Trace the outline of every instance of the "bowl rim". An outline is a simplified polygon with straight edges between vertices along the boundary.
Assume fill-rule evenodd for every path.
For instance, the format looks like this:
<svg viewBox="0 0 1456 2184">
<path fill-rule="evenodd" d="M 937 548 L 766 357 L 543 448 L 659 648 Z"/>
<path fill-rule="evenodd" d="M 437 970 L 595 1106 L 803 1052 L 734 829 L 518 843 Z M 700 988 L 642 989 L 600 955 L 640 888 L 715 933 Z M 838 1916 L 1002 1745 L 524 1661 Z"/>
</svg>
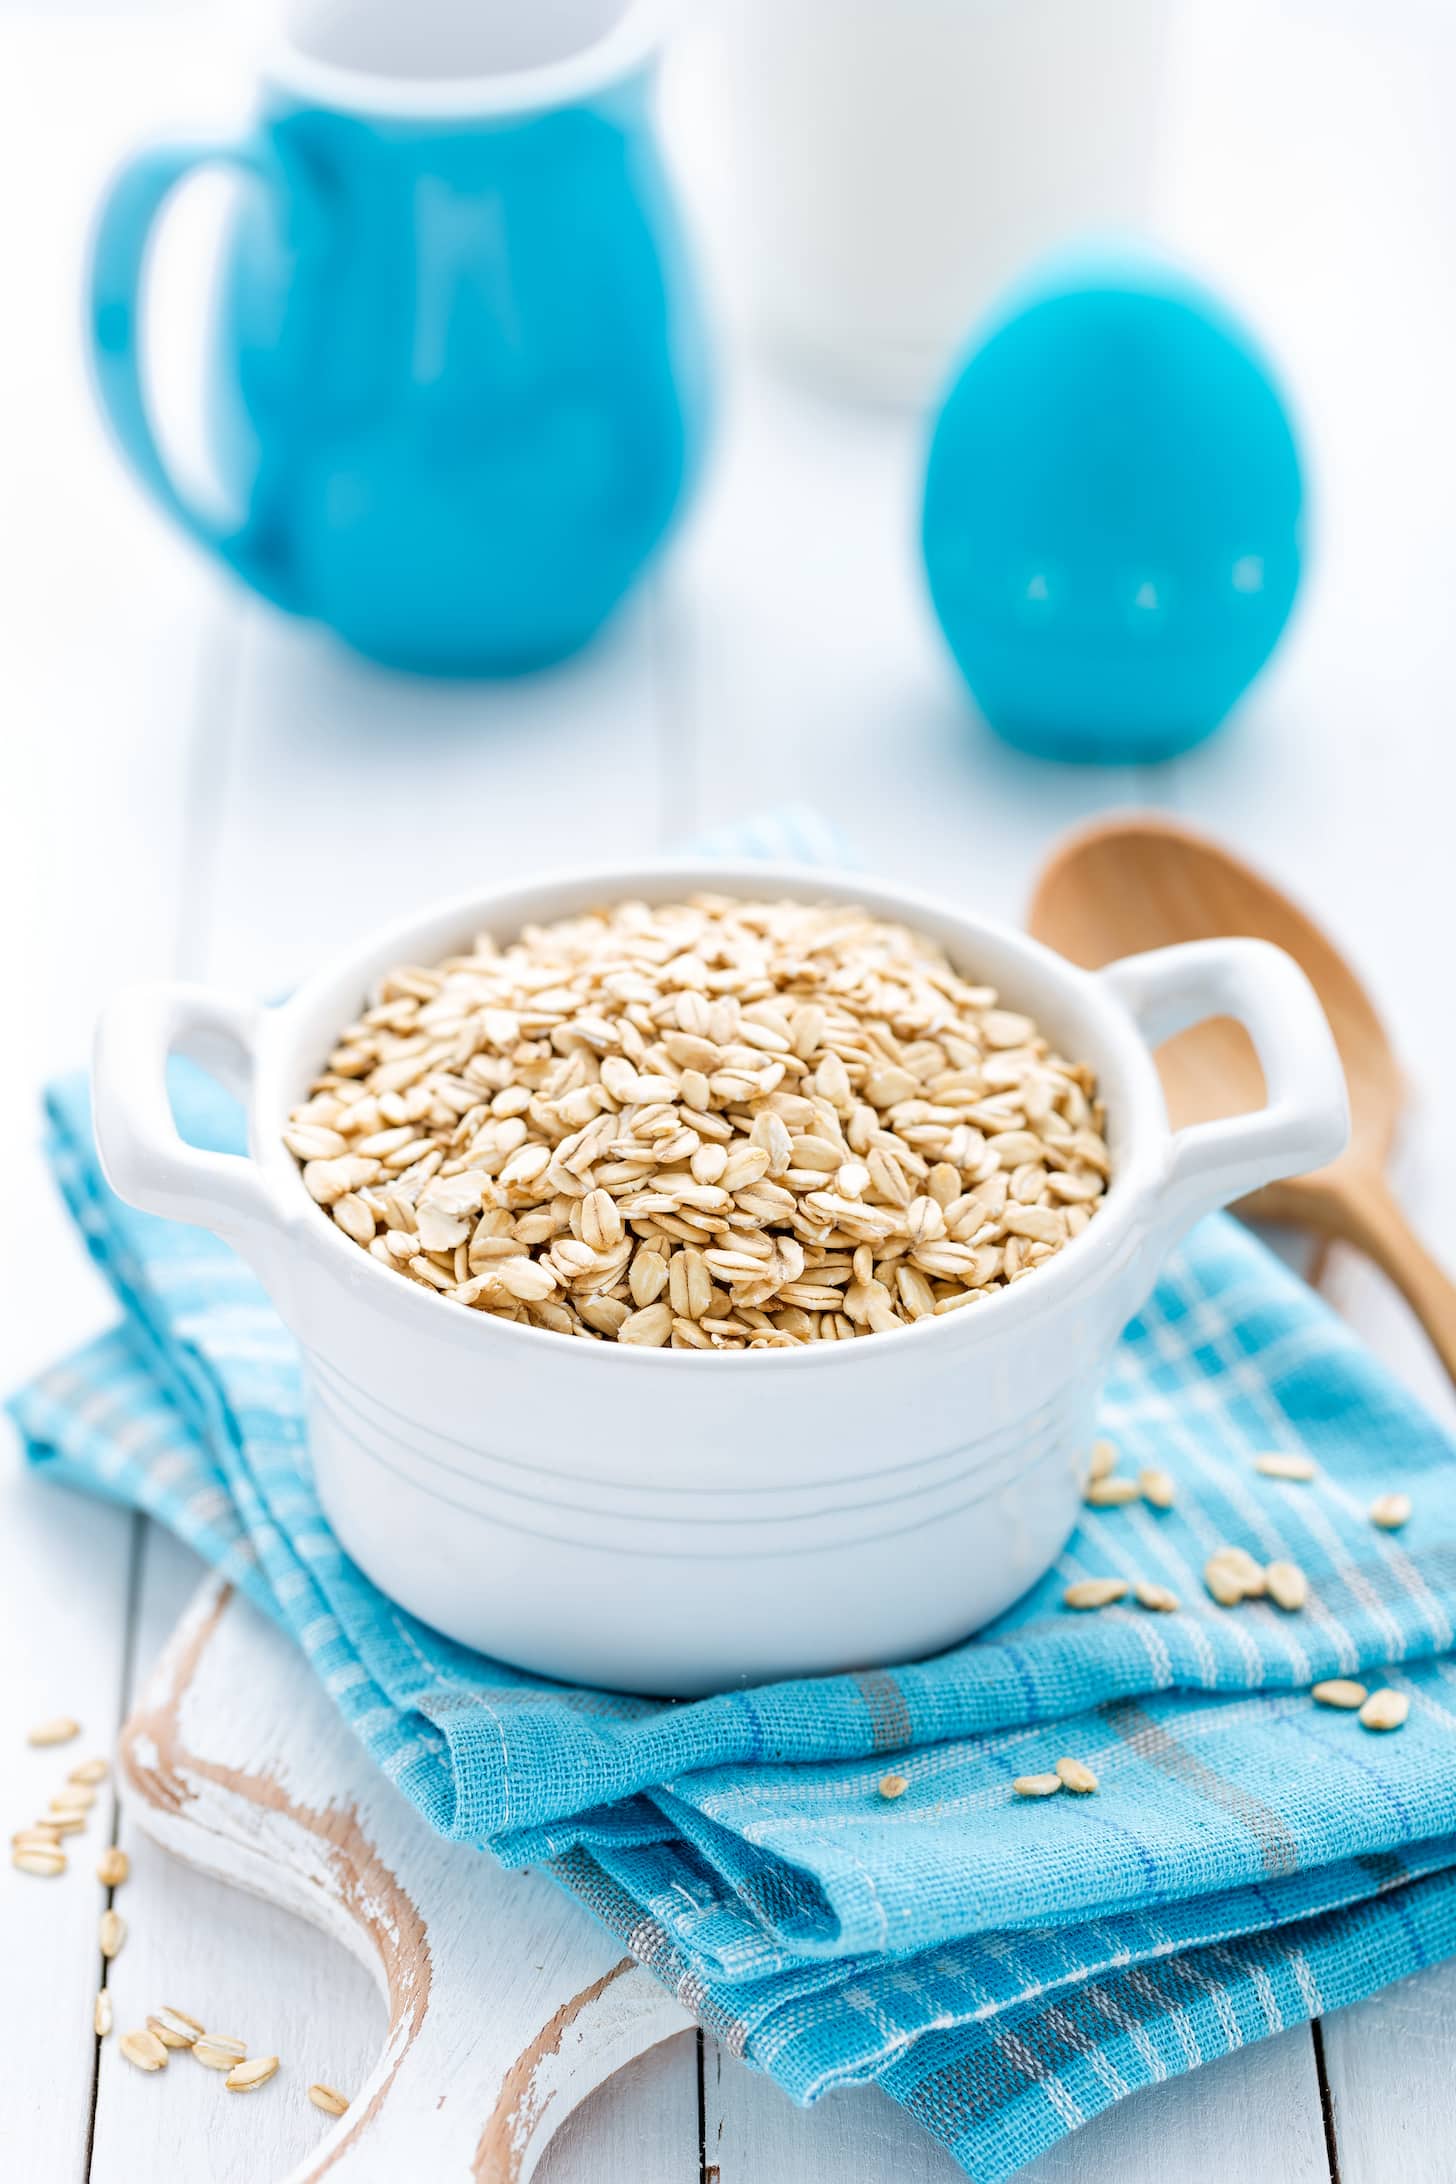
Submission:
<svg viewBox="0 0 1456 2184">
<path fill-rule="evenodd" d="M 671 901 L 664 888 L 740 894 L 746 899 L 815 899 L 859 905 L 912 926 L 949 926 L 1027 963 L 1101 1019 L 1124 1076 L 1118 1099 L 1128 1142 L 1096 1217 L 1034 1274 L 962 1308 L 884 1332 L 903 1356 L 906 1343 L 946 1345 L 951 1334 L 979 1345 L 1060 1307 L 1138 1231 L 1163 1172 L 1171 1136 L 1153 1054 L 1124 1005 L 1100 978 L 1009 924 L 957 908 L 950 902 L 839 867 L 700 854 L 541 871 L 491 891 L 473 889 L 377 927 L 345 954 L 332 957 L 264 1018 L 248 1105 L 251 1151 L 293 1242 L 318 1246 L 325 1271 L 366 1289 L 381 1306 L 399 1313 L 438 1339 L 457 1324 L 466 1340 L 527 1342 L 544 1363 L 611 1353 L 637 1371 L 785 1372 L 883 1357 L 888 1343 L 870 1338 L 757 1351 L 709 1352 L 595 1342 L 457 1307 L 452 1317 L 440 1310 L 450 1302 L 387 1268 L 342 1232 L 310 1195 L 279 1131 L 291 1102 L 283 1096 L 301 1032 L 352 986 L 354 1010 L 382 963 L 422 960 L 410 941 L 420 939 L 439 956 L 451 944 L 434 938 L 443 928 L 467 937 L 519 900 L 560 895 L 558 909 L 521 912 L 513 929 L 643 893 Z"/>
</svg>

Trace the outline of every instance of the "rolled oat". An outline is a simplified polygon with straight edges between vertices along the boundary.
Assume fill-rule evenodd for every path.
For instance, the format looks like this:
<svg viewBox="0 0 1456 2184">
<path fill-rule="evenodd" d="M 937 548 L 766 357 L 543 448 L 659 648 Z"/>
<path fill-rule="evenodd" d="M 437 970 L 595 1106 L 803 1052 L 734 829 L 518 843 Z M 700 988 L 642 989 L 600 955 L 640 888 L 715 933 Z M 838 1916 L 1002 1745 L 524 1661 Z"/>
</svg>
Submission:
<svg viewBox="0 0 1456 2184">
<path fill-rule="evenodd" d="M 1032 1021 L 957 974 L 928 940 L 847 905 L 744 901 L 706 894 L 669 906 L 628 902 L 526 931 L 502 950 L 489 935 L 432 969 L 405 966 L 385 975 L 290 1119 L 284 1136 L 312 1196 L 348 1238 L 390 1270 L 462 1305 L 543 1329 L 641 1347 L 760 1351 L 888 1331 L 965 1306 L 1034 1272 L 1094 1218 L 1110 1172 L 1095 1084 L 1087 1065 L 1059 1057 Z"/>
</svg>

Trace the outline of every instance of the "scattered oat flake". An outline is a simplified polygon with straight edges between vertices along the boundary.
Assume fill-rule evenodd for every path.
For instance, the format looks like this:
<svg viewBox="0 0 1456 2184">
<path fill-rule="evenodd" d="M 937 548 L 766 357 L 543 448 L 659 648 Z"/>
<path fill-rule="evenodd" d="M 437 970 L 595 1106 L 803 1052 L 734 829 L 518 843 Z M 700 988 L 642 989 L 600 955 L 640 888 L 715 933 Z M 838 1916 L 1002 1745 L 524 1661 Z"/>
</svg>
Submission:
<svg viewBox="0 0 1456 2184">
<path fill-rule="evenodd" d="M 114 1888 L 123 1884 L 129 1878 L 130 1864 L 128 1853 L 116 1846 L 110 1846 L 102 1852 L 96 1867 L 96 1876 L 103 1886 Z"/>
<path fill-rule="evenodd" d="M 96 1791 L 88 1785 L 68 1781 L 48 1801 L 51 1810 L 57 1814 L 89 1812 L 96 1805 Z"/>
<path fill-rule="evenodd" d="M 1297 1564 L 1287 1560 L 1278 1560 L 1267 1564 L 1264 1574 L 1268 1597 L 1284 1612 L 1293 1612 L 1302 1609 L 1307 1602 L 1309 1589 L 1307 1575 Z"/>
<path fill-rule="evenodd" d="M 1138 1473 L 1138 1485 L 1142 1498 L 1152 1506 L 1161 1510 L 1168 1510 L 1174 1506 L 1176 1495 L 1175 1483 L 1167 1471 L 1157 1467 L 1145 1467 Z"/>
<path fill-rule="evenodd" d="M 1363 1706 L 1368 1696 L 1367 1687 L 1358 1681 L 1340 1678 L 1322 1680 L 1311 1687 L 1311 1696 L 1319 1704 L 1336 1709 L 1353 1710 Z"/>
<path fill-rule="evenodd" d="M 1089 1483 L 1083 1496 L 1085 1504 L 1099 1508 L 1123 1506 L 1141 1499 L 1141 1488 L 1136 1480 L 1118 1475 L 1110 1475 Z"/>
<path fill-rule="evenodd" d="M 1114 1577 L 1093 1577 L 1075 1581 L 1064 1590 L 1063 1601 L 1068 1608 L 1079 1611 L 1099 1609 L 1122 1600 L 1130 1589 L 1126 1580 Z"/>
<path fill-rule="evenodd" d="M 117 1956 L 125 1943 L 127 1929 L 124 1921 L 116 1911 L 108 1909 L 101 1916 L 99 1923 L 99 1944 L 102 1955 L 109 1960 Z"/>
<path fill-rule="evenodd" d="M 1017 1777 L 1012 1784 L 1015 1795 L 1025 1798 L 1039 1798 L 1055 1794 L 1064 1787 L 1061 1774 L 1054 1771 Z"/>
<path fill-rule="evenodd" d="M 1370 1522 L 1379 1528 L 1387 1530 L 1398 1530 L 1408 1521 L 1412 1513 L 1412 1502 L 1407 1494 L 1400 1492 L 1391 1492 L 1379 1496 L 1370 1506 L 1368 1513 Z"/>
<path fill-rule="evenodd" d="M 214 2070 L 229 2071 L 247 2055 L 246 2044 L 230 2036 L 207 2033 L 195 2041 L 190 2052 L 204 2067 Z"/>
<path fill-rule="evenodd" d="M 1246 1599 L 1263 1597 L 1267 1583 L 1266 1572 L 1244 1548 L 1226 1545 L 1216 1550 L 1204 1566 L 1204 1581 L 1209 1593 L 1222 1606 L 1231 1607 Z"/>
<path fill-rule="evenodd" d="M 71 1717 L 57 1716 L 37 1724 L 28 1732 L 27 1741 L 32 1747 L 45 1747 L 59 1745 L 70 1741 L 80 1734 L 80 1724 Z"/>
<path fill-rule="evenodd" d="M 121 2054 L 137 2068 L 147 2072 L 154 2072 L 165 2068 L 167 2061 L 167 2049 L 154 2033 L 144 2027 L 122 2035 L 118 2043 Z"/>
<path fill-rule="evenodd" d="M 1101 1438 L 1092 1443 L 1088 1477 L 1090 1483 L 1109 1476 L 1116 1469 L 1119 1453 L 1117 1445 L 1109 1439 Z"/>
<path fill-rule="evenodd" d="M 1371 1694 L 1359 1711 L 1358 1719 L 1366 1729 L 1374 1731 L 1393 1731 L 1402 1727 L 1408 1717 L 1410 1701 L 1406 1695 L 1390 1687 L 1382 1687 Z"/>
<path fill-rule="evenodd" d="M 191 2046 L 204 2036 L 204 2027 L 186 2013 L 165 2005 L 148 2018 L 148 2024 L 158 2031 L 168 2045 Z"/>
<path fill-rule="evenodd" d="M 881 1778 L 878 1785 L 878 1790 L 881 1797 L 887 1800 L 897 1799 L 907 1791 L 910 1785 L 908 1778 L 896 1773 L 889 1773 Z"/>
<path fill-rule="evenodd" d="M 1309 1456 L 1298 1453 L 1277 1451 L 1260 1454 L 1254 1459 L 1254 1469 L 1264 1476 L 1288 1482 L 1308 1482 L 1318 1476 L 1318 1466 Z"/>
<path fill-rule="evenodd" d="M 1074 1757 L 1062 1757 L 1056 1763 L 1055 1772 L 1066 1789 L 1078 1795 L 1092 1794 L 1099 1789 L 1099 1781 L 1093 1770 Z"/>
<path fill-rule="evenodd" d="M 252 2058 L 238 2062 L 228 2072 L 224 2082 L 226 2089 L 236 2091 L 249 2091 L 257 2088 L 268 2081 L 279 2069 L 279 2057 L 274 2055 Z"/>
<path fill-rule="evenodd" d="M 1204 1580 L 1206 1588 L 1212 1597 L 1220 1606 L 1231 1607 L 1240 1603 L 1245 1596 L 1242 1584 L 1227 1566 L 1218 1562 L 1216 1558 L 1211 1558 L 1205 1567 Z"/>
<path fill-rule="evenodd" d="M 37 1843 L 14 1848 L 12 1852 L 12 1866 L 17 1870 L 35 1877 L 58 1877 L 65 1872 L 67 1865 L 66 1853 L 57 1845 Z"/>
<path fill-rule="evenodd" d="M 146 2026 L 168 2049 L 191 2048 L 200 2033 L 176 2022 L 169 2011 L 163 2010 L 147 2015 Z"/>
<path fill-rule="evenodd" d="M 320 2082 L 315 2082 L 308 2087 L 307 2092 L 310 2102 L 325 2113 L 334 2116 L 341 2116 L 346 2113 L 349 2105 L 348 2099 L 336 2089 Z"/>
<path fill-rule="evenodd" d="M 114 2020 L 112 1998 L 108 1989 L 102 1988 L 97 1994 L 93 2010 L 93 2026 L 95 2034 L 98 2038 L 104 2038 L 109 2035 L 113 2027 Z"/>
<path fill-rule="evenodd" d="M 1179 1596 L 1167 1586 L 1153 1581 L 1139 1580 L 1134 1587 L 1134 1596 L 1138 1604 L 1147 1610 L 1166 1613 L 1176 1612 L 1180 1605 Z"/>
<path fill-rule="evenodd" d="M 79 1763 L 70 1769 L 67 1778 L 70 1783 L 94 1786 L 106 1781 L 109 1771 L 109 1765 L 106 1759 L 98 1757 Z"/>
<path fill-rule="evenodd" d="M 1216 1550 L 1216 1557 L 1233 1570 L 1243 1584 L 1247 1597 L 1261 1597 L 1265 1584 L 1265 1568 L 1247 1549 L 1236 1545 L 1225 1545 Z"/>
<path fill-rule="evenodd" d="M 38 1821 L 14 1832 L 10 1839 L 12 1849 L 57 1848 L 60 1844 L 60 1836 L 52 1821 Z"/>
</svg>

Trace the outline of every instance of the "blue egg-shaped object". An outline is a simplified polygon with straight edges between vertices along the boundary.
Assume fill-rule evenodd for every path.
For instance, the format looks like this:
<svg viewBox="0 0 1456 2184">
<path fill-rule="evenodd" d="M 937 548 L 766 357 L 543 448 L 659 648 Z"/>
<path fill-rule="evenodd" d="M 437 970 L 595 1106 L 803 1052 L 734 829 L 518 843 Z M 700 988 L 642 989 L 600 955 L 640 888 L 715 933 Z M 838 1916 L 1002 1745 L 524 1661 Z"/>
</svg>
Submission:
<svg viewBox="0 0 1456 2184">
<path fill-rule="evenodd" d="M 1102 251 L 1060 259 L 1019 287 L 978 331 L 934 425 L 925 484 L 922 544 L 934 608 L 980 711 L 1005 740 L 1038 755 L 1118 764 L 1169 757 L 1199 742 L 1218 725 L 1272 654 L 1300 585 L 1304 488 L 1294 430 L 1269 368 L 1251 336 L 1212 294 L 1150 254 Z"/>
</svg>

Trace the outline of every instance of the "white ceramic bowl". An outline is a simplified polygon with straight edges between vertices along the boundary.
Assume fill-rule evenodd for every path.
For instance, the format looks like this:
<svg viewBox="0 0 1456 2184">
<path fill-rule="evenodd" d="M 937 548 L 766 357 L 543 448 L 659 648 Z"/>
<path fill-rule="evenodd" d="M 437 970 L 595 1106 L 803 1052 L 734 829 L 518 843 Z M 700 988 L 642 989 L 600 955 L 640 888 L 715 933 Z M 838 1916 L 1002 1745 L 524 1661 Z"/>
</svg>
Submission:
<svg viewBox="0 0 1456 2184">
<path fill-rule="evenodd" d="M 187 985 L 134 987 L 111 1006 L 98 1033 L 95 1118 L 103 1163 L 117 1192 L 143 1209 L 213 1228 L 253 1265 L 303 1349 L 316 1487 L 343 1545 L 382 1590 L 430 1624 L 483 1652 L 565 1680 L 680 1695 L 922 1656 L 964 1637 L 1000 1612 L 1050 1566 L 1075 1522 L 1099 1384 L 1120 1329 L 1144 1301 L 1172 1243 L 1204 1211 L 1335 1156 L 1348 1132 L 1343 1075 L 1316 996 L 1292 960 L 1256 940 L 1199 941 L 1086 973 L 1020 934 L 928 899 L 818 868 L 682 862 L 604 870 L 476 896 L 391 926 L 272 1010 Z M 583 1342 L 451 1307 L 363 1253 L 312 1203 L 279 1132 L 376 975 L 401 961 L 434 962 L 487 926 L 499 936 L 617 898 L 672 900 L 699 888 L 754 896 L 852 900 L 931 935 L 966 975 L 991 982 L 1071 1056 L 1094 1065 L 1106 1104 L 1114 1180 L 1090 1227 L 1032 1276 L 968 1310 L 849 1343 L 724 1356 Z M 1170 1133 L 1150 1045 L 1215 1014 L 1245 1023 L 1263 1062 L 1269 1104 L 1258 1112 Z M 163 1084 L 171 1051 L 187 1051 L 238 1088 L 249 1102 L 251 1158 L 202 1153 L 178 1139 Z"/>
</svg>

